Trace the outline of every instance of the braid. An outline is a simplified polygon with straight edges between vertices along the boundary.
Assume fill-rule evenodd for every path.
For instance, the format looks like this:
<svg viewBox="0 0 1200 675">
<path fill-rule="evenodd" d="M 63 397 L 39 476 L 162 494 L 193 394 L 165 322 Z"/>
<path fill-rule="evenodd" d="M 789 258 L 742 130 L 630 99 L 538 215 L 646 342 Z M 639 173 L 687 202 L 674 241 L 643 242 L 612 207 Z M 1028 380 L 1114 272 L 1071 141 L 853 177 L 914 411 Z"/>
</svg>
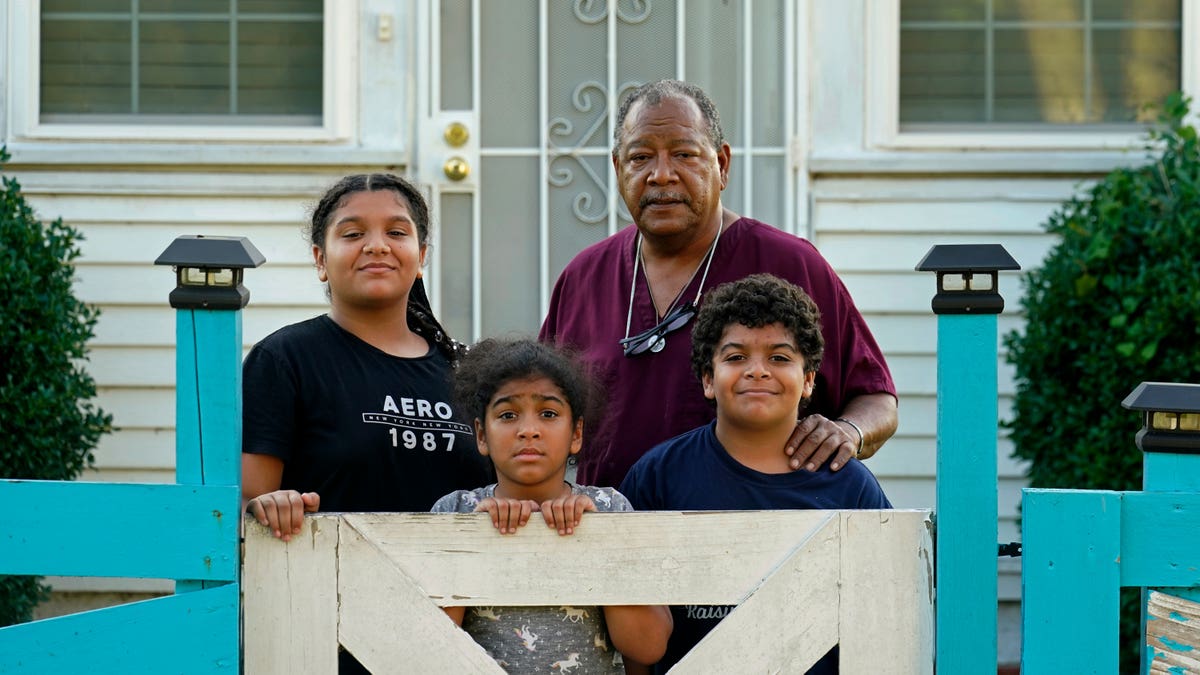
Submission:
<svg viewBox="0 0 1200 675">
<path fill-rule="evenodd" d="M 410 328 L 433 344 L 453 366 L 465 352 L 466 347 L 449 336 L 432 312 L 422 279 L 418 278 L 410 291 L 407 312 L 408 321 Z"/>
</svg>

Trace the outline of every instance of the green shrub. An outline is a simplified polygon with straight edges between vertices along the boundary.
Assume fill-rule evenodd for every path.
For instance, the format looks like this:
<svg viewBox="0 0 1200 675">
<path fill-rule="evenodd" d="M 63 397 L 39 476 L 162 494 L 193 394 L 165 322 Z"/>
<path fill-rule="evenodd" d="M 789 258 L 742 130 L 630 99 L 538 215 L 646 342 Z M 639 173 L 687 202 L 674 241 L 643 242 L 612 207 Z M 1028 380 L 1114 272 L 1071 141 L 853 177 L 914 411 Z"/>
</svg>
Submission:
<svg viewBox="0 0 1200 675">
<path fill-rule="evenodd" d="M 91 453 L 102 434 L 111 429 L 111 417 L 89 402 L 96 394 L 95 383 L 83 368 L 87 340 L 92 337 L 99 310 L 81 302 L 73 295 L 74 261 L 79 255 L 79 232 L 58 220 L 46 224 L 36 219 L 15 180 L 5 176 L 0 194 L 0 278 L 4 287 L 0 307 L 0 414 L 0 478 L 71 480 L 93 461 Z M 48 594 L 36 576 L 0 576 L 0 626 L 30 620 L 34 606 Z M 8 153 L 0 148 L 0 164 L 8 159 Z"/>
<path fill-rule="evenodd" d="M 1140 167 L 1115 169 L 1087 191 L 1065 203 L 1043 226 L 1059 240 L 1040 267 L 1023 276 L 1025 331 L 1005 336 L 1009 362 L 1015 366 L 1017 388 L 1012 419 L 1006 424 L 1015 445 L 1014 456 L 1030 462 L 1029 477 L 1033 487 L 1086 489 L 1141 490 L 1142 456 L 1133 439 L 1141 424 L 1140 416 L 1119 404 L 1141 381 L 1200 382 L 1200 254 L 1200 167 L 1196 130 L 1183 122 L 1189 101 L 1177 93 L 1165 103 L 1158 128 L 1150 133 L 1148 161 Z M 1121 672 L 1137 672 L 1137 602 L 1127 591 L 1123 600 Z"/>
</svg>

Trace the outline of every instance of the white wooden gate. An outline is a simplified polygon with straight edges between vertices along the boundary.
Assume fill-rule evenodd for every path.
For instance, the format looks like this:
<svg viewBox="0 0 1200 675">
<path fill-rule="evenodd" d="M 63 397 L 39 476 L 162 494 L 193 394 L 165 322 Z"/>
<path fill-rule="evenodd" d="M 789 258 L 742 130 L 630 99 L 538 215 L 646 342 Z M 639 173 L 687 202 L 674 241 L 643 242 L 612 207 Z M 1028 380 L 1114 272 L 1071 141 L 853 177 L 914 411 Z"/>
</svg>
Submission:
<svg viewBox="0 0 1200 675">
<path fill-rule="evenodd" d="M 500 667 L 438 608 L 445 606 L 596 605 L 625 604 L 739 604 L 713 632 L 672 669 L 672 673 L 755 672 L 802 672 L 838 643 L 844 673 L 933 673 L 932 561 L 929 511 L 885 511 L 649 512 L 587 515 L 573 537 L 560 537 L 535 518 L 515 536 L 499 536 L 484 514 L 329 514 L 306 518 L 304 533 L 285 544 L 273 539 L 265 529 L 248 520 L 243 564 L 245 672 L 296 675 L 334 673 L 339 642 L 375 673 L 448 672 L 502 673 Z"/>
</svg>

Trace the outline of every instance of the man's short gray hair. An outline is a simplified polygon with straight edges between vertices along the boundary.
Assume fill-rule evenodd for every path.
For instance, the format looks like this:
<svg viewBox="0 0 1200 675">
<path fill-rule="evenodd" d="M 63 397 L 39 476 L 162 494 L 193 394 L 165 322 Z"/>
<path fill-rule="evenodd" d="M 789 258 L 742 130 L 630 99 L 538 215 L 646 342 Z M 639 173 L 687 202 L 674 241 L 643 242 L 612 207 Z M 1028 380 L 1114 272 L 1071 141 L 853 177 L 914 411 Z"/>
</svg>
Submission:
<svg viewBox="0 0 1200 675">
<path fill-rule="evenodd" d="M 657 105 L 665 99 L 680 98 L 690 99 L 694 102 L 707 122 L 709 139 L 715 151 L 719 151 L 725 141 L 721 124 L 719 112 L 710 97 L 698 86 L 678 80 L 665 79 L 641 85 L 628 94 L 619 107 L 615 122 L 612 153 L 614 157 L 618 156 L 623 140 L 624 123 L 629 111 L 637 101 L 642 101 L 646 105 Z"/>
</svg>

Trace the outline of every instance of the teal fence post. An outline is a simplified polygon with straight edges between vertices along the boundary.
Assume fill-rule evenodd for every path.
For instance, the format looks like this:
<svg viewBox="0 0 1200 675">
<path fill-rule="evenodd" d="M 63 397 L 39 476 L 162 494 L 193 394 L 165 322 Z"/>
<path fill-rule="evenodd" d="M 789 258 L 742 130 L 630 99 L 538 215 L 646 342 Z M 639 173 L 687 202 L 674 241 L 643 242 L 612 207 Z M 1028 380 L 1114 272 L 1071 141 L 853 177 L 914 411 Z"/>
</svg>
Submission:
<svg viewBox="0 0 1200 675">
<path fill-rule="evenodd" d="M 1005 305 L 998 291 L 998 271 L 1020 269 L 1002 245 L 934 245 L 915 269 L 936 272 L 938 291 L 931 304 L 938 318 L 936 544 L 936 664 L 941 673 L 993 673 L 997 664 L 997 435 L 998 431 L 997 350 L 997 317 Z"/>
<path fill-rule="evenodd" d="M 245 238 L 196 235 L 176 238 L 154 263 L 175 267 L 177 283 L 168 300 L 176 311 L 176 481 L 183 485 L 240 485 L 242 308 L 248 303 L 249 293 L 242 284 L 243 268 L 260 266 L 265 260 L 261 253 Z M 223 527 L 237 529 L 240 525 L 240 488 L 236 500 L 217 510 Z M 208 588 L 215 583 L 188 579 L 176 579 L 176 594 Z M 230 552 L 236 566 L 238 551 Z"/>
<path fill-rule="evenodd" d="M 130 484 L 0 480 L 0 574 L 137 577 L 178 579 L 175 595 L 0 628 L 0 673 L 235 673 L 240 666 L 239 585 L 240 427 L 240 312 L 249 295 L 241 284 L 243 268 L 260 265 L 264 258 L 243 238 L 180 237 L 155 262 L 176 266 L 177 285 L 169 300 L 177 308 L 178 484 Z M 88 519 L 88 527 L 78 527 L 81 513 Z"/>
<path fill-rule="evenodd" d="M 1136 436 L 1137 447 L 1143 451 L 1143 493 L 1160 492 L 1200 493 L 1200 384 L 1143 382 L 1121 403 L 1124 407 L 1142 412 L 1143 427 Z M 1195 602 L 1200 602 L 1200 588 L 1194 587 L 1163 587 L 1151 589 Z M 1154 637 L 1156 622 L 1148 617 L 1149 589 L 1143 588 L 1142 634 Z M 1142 673 L 1148 673 L 1157 653 L 1152 644 L 1142 646 Z M 1169 512 L 1172 517 L 1189 516 L 1181 513 L 1183 505 L 1177 505 Z M 1159 641 L 1170 643 L 1164 634 Z M 1145 630 L 1149 619 L 1150 631 Z"/>
</svg>

